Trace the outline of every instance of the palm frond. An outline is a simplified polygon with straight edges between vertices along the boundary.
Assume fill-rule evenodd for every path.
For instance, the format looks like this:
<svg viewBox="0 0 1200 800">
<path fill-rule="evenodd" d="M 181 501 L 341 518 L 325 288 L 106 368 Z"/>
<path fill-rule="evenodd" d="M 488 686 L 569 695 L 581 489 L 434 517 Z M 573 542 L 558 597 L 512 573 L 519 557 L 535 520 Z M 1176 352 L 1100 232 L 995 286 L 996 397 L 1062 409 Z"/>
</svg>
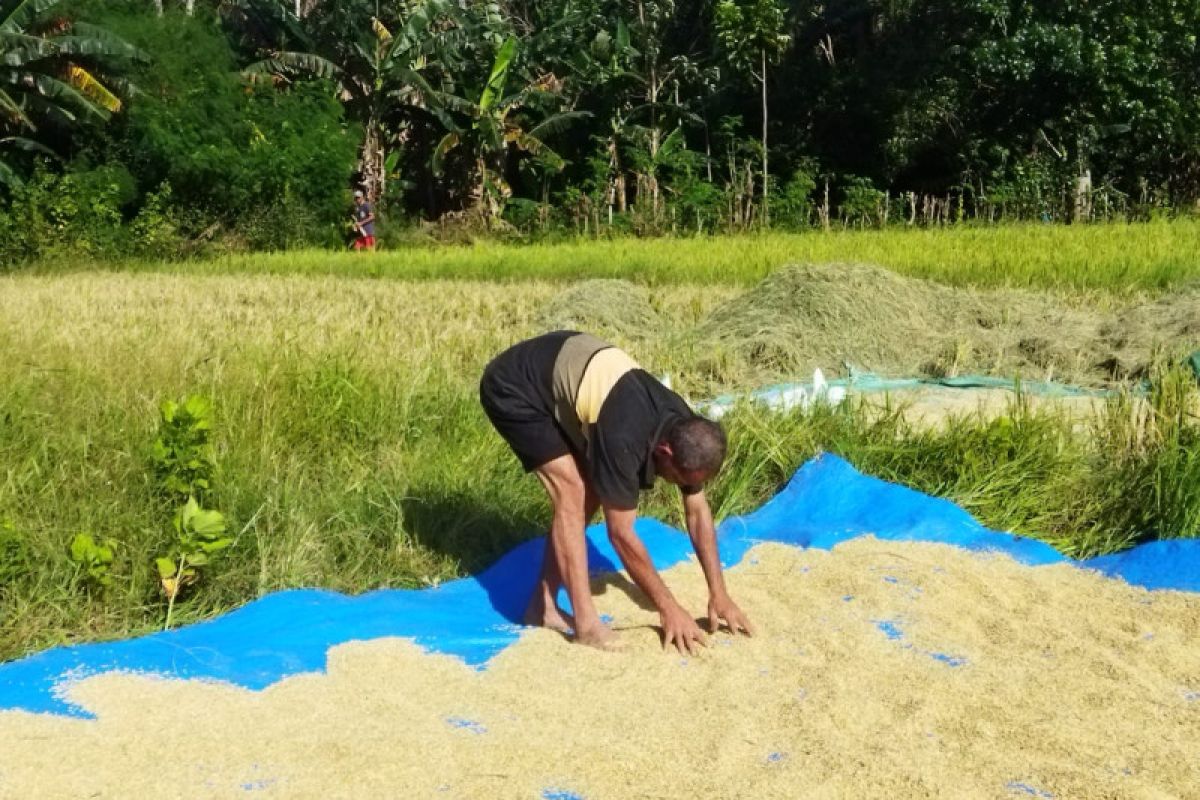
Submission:
<svg viewBox="0 0 1200 800">
<path fill-rule="evenodd" d="M 425 52 L 437 46 L 437 41 L 428 33 L 434 21 L 449 11 L 449 5 L 442 0 L 429 0 L 412 8 L 389 48 L 386 58 L 391 59 L 398 54 L 412 51 Z"/>
<path fill-rule="evenodd" d="M 116 113 L 122 109 L 122 101 L 115 95 L 86 69 L 76 64 L 69 64 L 68 69 L 68 81 L 86 97 L 100 107 L 111 113 Z"/>
<path fill-rule="evenodd" d="M 8 187 L 20 187 L 24 183 L 12 168 L 7 165 L 1 158 L 0 160 L 0 185 Z"/>
<path fill-rule="evenodd" d="M 91 100 L 82 92 L 69 83 L 47 75 L 37 75 L 32 77 L 38 93 L 45 99 L 59 101 L 53 105 L 69 121 L 74 121 L 74 116 L 61 103 L 71 104 L 75 109 L 100 120 L 106 120 L 108 116 L 107 109 Z"/>
<path fill-rule="evenodd" d="M 435 148 L 431 158 L 431 168 L 434 174 L 439 176 L 443 173 L 444 159 L 445 155 L 458 146 L 461 140 L 459 134 L 454 131 L 445 135 L 439 142 Z"/>
<path fill-rule="evenodd" d="M 0 32 L 20 32 L 25 30 L 47 10 L 58 4 L 61 0 L 20 0 L 6 12 L 0 11 L 3 16 L 0 20 Z"/>
<path fill-rule="evenodd" d="M 548 138 L 564 131 L 577 121 L 591 117 L 591 112 L 585 111 L 571 111 L 554 114 L 528 130 L 529 135 L 541 139 Z"/>
<path fill-rule="evenodd" d="M 541 140 L 527 132 L 515 130 L 510 137 L 506 137 L 520 149 L 536 157 L 545 164 L 556 171 L 560 171 L 565 165 L 565 161 Z"/>
<path fill-rule="evenodd" d="M 410 67 L 394 67 L 386 70 L 386 74 L 390 77 L 397 79 L 402 86 L 414 88 L 424 99 L 433 98 L 440 93 L 430 85 L 426 78 L 420 73 L 418 68 Z"/>
<path fill-rule="evenodd" d="M 150 61 L 148 54 L 116 35 L 102 28 L 84 23 L 74 23 L 71 33 L 55 37 L 52 41 L 64 54 L 109 57 L 144 62 Z"/>
<path fill-rule="evenodd" d="M 279 51 L 266 58 L 252 64 L 243 69 L 241 75 L 251 79 L 264 75 L 301 74 L 319 78 L 331 79 L 340 82 L 343 72 L 337 64 L 321 56 L 311 53 L 288 51 Z"/>
<path fill-rule="evenodd" d="M 77 115 L 56 97 L 48 98 L 36 92 L 29 92 L 23 96 L 24 106 L 31 118 L 39 117 L 56 118 L 65 123 L 73 123 L 77 121 Z M 100 115 L 100 119 L 107 119 L 107 115 L 101 109 L 95 109 L 96 113 Z M 87 103 L 86 98 L 81 98 L 82 102 Z"/>
<path fill-rule="evenodd" d="M 682 128 L 677 127 L 662 141 L 656 154 L 656 160 L 663 161 L 668 159 L 685 149 L 686 145 L 683 134 Z"/>
<path fill-rule="evenodd" d="M 55 43 L 41 37 L 18 33 L 0 33 L 0 64 L 10 67 L 21 67 L 37 60 L 55 55 L 59 50 Z"/>
<path fill-rule="evenodd" d="M 508 69 L 516 53 L 517 45 L 517 40 L 510 36 L 501 46 L 498 51 L 488 80 L 479 102 L 480 109 L 486 113 L 503 93 L 504 85 L 506 81 Z"/>
<path fill-rule="evenodd" d="M 57 160 L 61 158 L 58 154 L 48 147 L 34 140 L 25 137 L 11 136 L 0 139 L 0 145 L 10 146 L 15 149 L 47 156 Z"/>
<path fill-rule="evenodd" d="M 490 115 L 485 115 L 476 120 L 474 128 L 479 134 L 487 148 L 491 150 L 498 150 L 503 146 L 505 129 L 501 127 L 500 121 Z"/>
<path fill-rule="evenodd" d="M 474 118 L 479 116 L 480 110 L 478 106 L 472 101 L 447 92 L 439 91 L 432 91 L 431 96 L 437 106 L 454 112 L 463 114 Z"/>
<path fill-rule="evenodd" d="M 5 91 L 0 88 L 0 114 L 5 115 L 10 123 L 15 123 L 31 131 L 36 131 L 36 126 L 26 112 L 22 105 L 15 100 Z"/>
</svg>

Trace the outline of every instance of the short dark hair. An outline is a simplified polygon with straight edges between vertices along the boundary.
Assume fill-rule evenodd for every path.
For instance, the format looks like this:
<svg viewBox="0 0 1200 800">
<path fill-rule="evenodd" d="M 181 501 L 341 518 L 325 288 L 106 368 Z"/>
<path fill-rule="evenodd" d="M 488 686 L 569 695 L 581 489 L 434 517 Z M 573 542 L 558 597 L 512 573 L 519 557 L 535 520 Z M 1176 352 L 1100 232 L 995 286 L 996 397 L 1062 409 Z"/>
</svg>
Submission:
<svg viewBox="0 0 1200 800">
<path fill-rule="evenodd" d="M 727 441 L 725 433 L 719 423 L 700 416 L 695 416 L 677 423 L 667 432 L 666 441 L 671 448 L 673 464 L 683 471 L 700 471 L 713 476 L 721 469 L 727 450 Z"/>
</svg>

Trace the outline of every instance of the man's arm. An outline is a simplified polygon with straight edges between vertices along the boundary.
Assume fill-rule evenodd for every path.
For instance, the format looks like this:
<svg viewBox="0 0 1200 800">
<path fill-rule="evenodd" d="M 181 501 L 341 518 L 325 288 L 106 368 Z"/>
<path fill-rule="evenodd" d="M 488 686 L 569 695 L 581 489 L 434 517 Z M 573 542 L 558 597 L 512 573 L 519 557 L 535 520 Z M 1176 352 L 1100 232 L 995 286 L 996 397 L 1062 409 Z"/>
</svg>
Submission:
<svg viewBox="0 0 1200 800">
<path fill-rule="evenodd" d="M 708 609 L 709 627 L 711 633 L 716 631 L 720 620 L 724 620 L 733 634 L 742 631 L 749 635 L 753 633 L 753 628 L 748 619 L 729 596 L 723 577 L 711 511 L 703 492 L 699 491 L 691 494 L 683 493 L 683 500 L 687 529 L 695 551 L 700 562 L 709 588 L 710 598 Z"/>
<path fill-rule="evenodd" d="M 681 652 L 695 653 L 695 645 L 707 643 L 704 634 L 689 613 L 677 602 L 656 570 L 643 543 L 632 527 L 637 511 L 604 507 L 608 535 L 623 564 L 633 580 L 649 598 L 658 610 L 664 633 L 664 648 L 672 644 Z"/>
</svg>

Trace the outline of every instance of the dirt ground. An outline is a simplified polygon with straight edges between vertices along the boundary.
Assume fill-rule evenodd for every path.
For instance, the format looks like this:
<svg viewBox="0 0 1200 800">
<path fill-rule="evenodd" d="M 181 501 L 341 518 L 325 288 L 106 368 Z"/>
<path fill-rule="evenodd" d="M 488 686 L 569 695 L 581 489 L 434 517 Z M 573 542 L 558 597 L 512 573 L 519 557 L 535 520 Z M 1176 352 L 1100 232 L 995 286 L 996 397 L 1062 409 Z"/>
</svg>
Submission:
<svg viewBox="0 0 1200 800">
<path fill-rule="evenodd" d="M 620 575 L 596 582 L 598 605 L 619 631 L 624 651 L 606 654 L 575 646 L 549 631 L 531 630 L 480 672 L 395 639 L 346 644 L 330 651 L 327 674 L 296 675 L 257 693 L 223 685 L 108 673 L 69 686 L 67 695 L 97 715 L 95 721 L 0 712 L 0 796 L 5 798 L 262 797 L 363 798 L 816 798 L 917 797 L 1200 798 L 1200 647 L 1200 597 L 1188 593 L 1149 592 L 1066 565 L 1028 568 L 999 555 L 980 555 L 943 545 L 883 542 L 867 536 L 826 552 L 762 544 L 728 574 L 732 593 L 760 628 L 752 640 L 718 633 L 696 658 L 662 652 L 654 614 Z M 698 614 L 707 594 L 698 565 L 686 562 L 664 574 L 680 601 Z"/>
</svg>

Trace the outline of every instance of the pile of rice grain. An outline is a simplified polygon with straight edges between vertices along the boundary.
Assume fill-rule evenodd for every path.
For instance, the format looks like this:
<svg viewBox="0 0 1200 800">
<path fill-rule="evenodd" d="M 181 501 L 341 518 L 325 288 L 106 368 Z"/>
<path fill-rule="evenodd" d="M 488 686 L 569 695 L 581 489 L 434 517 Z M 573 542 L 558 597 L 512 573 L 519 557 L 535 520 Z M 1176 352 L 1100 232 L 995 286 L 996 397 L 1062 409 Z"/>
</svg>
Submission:
<svg viewBox="0 0 1200 800">
<path fill-rule="evenodd" d="M 450 797 L 715 798 L 1048 796 L 1078 798 L 1195 797 L 1200 775 L 1194 745 L 1200 738 L 1200 599 L 1195 594 L 1145 591 L 1065 565 L 1029 569 L 1005 557 L 975 554 L 943 545 L 883 542 L 864 537 L 827 552 L 761 545 L 727 575 L 732 593 L 760 628 L 755 639 L 718 634 L 697 658 L 661 651 L 654 614 L 622 575 L 596 581 L 599 610 L 613 616 L 626 650 L 606 654 L 570 644 L 549 631 L 529 631 L 481 672 L 396 639 L 346 644 L 330 651 L 328 674 L 298 675 L 257 693 L 219 684 L 108 674 L 75 683 L 67 695 L 97 715 L 95 721 L 0 712 L 0 797 Z M 703 612 L 707 592 L 700 568 L 691 562 L 664 574 L 679 600 L 695 613 Z"/>
</svg>

